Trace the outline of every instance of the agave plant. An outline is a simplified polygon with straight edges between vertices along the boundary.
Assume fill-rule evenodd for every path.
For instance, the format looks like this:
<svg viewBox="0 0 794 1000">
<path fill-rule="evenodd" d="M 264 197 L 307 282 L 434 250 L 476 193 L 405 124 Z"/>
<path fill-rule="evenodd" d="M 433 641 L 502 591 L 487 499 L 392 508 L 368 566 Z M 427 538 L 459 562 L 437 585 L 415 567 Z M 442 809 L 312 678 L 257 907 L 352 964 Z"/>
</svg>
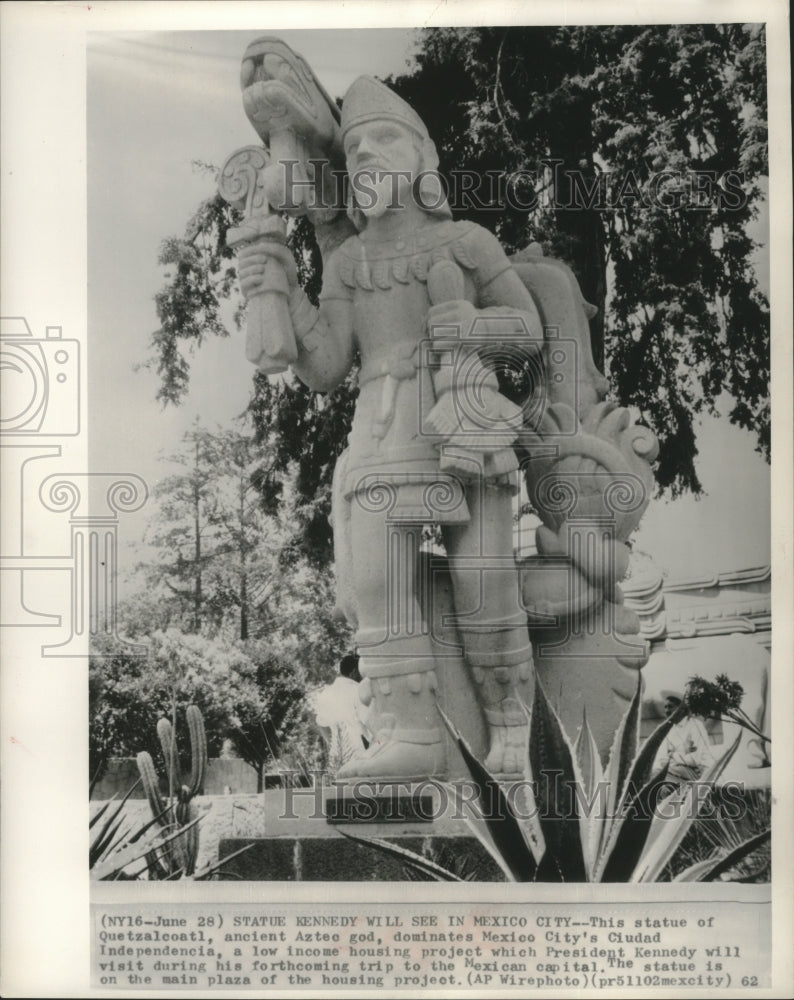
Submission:
<svg viewBox="0 0 794 1000">
<path fill-rule="evenodd" d="M 152 855 L 161 855 L 170 849 L 170 845 L 185 835 L 185 828 L 176 829 L 169 833 L 159 827 L 159 817 L 155 817 L 131 830 L 123 827 L 123 822 L 120 818 L 124 805 L 136 785 L 116 804 L 91 842 L 89 854 L 89 862 L 91 877 L 96 880 L 138 880 L 147 871 L 151 873 Z M 249 849 L 253 845 L 247 845 L 220 861 L 211 863 L 191 876 L 194 881 L 212 879 L 231 860 Z M 108 800 L 89 822 L 89 829 L 93 828 L 114 804 L 114 800 Z M 201 817 L 197 817 L 192 824 L 198 824 Z M 177 872 L 172 879 L 183 873 Z"/>
<path fill-rule="evenodd" d="M 445 844 L 438 848 L 431 844 L 428 846 L 425 860 L 439 865 L 455 876 L 455 880 L 474 882 L 487 880 L 483 860 L 470 853 L 458 851 L 455 847 Z M 404 865 L 405 878 L 410 881 L 433 881 L 436 877 L 408 862 Z"/>
<path fill-rule="evenodd" d="M 118 819 L 127 796 L 117 805 L 91 843 L 89 857 L 91 877 L 97 880 L 138 880 L 147 870 L 151 871 L 152 857 L 168 852 L 175 841 L 184 835 L 184 829 L 167 832 L 158 827 L 158 817 L 154 817 L 146 823 L 140 824 L 133 830 L 123 826 L 123 821 Z M 90 822 L 89 828 L 102 817 L 106 809 L 112 805 L 113 799 L 103 806 Z M 199 818 L 195 818 L 194 824 L 198 823 Z M 206 877 L 210 872 L 202 873 Z"/>
<path fill-rule="evenodd" d="M 94 834 L 89 847 L 89 868 L 93 877 L 99 879 L 131 878 L 123 871 L 130 862 L 126 849 L 133 843 L 138 841 L 150 827 L 151 823 L 131 835 L 129 831 L 124 825 L 124 805 L 140 782 L 139 779 L 117 803 L 114 798 L 105 802 L 89 821 L 89 831 L 102 822 Z M 93 791 L 94 781 L 90 787 Z"/>
<path fill-rule="evenodd" d="M 691 827 L 665 873 L 672 881 L 684 880 L 691 881 L 698 870 L 708 871 L 709 880 L 722 879 L 739 882 L 769 882 L 771 877 L 771 852 L 769 822 L 771 810 L 771 790 L 764 788 L 746 789 L 741 796 L 741 810 L 737 812 L 736 790 L 718 788 L 713 789 L 698 821 Z M 722 863 L 715 869 L 712 863 L 715 858 L 723 858 Z M 746 844 L 751 844 L 751 850 L 747 850 Z"/>
<path fill-rule="evenodd" d="M 167 850 L 170 843 L 178 837 L 183 835 L 184 831 L 164 832 L 158 825 L 161 817 L 155 816 L 150 820 L 131 829 L 126 823 L 124 807 L 131 795 L 140 783 L 140 778 L 130 788 L 121 800 L 116 803 L 115 798 L 105 802 L 89 821 L 89 831 L 101 823 L 90 844 L 89 851 L 89 866 L 92 878 L 99 880 L 137 880 L 149 866 L 149 855 Z M 135 870 L 135 863 L 146 859 L 144 866 Z"/>
<path fill-rule="evenodd" d="M 576 741 L 572 744 L 538 680 L 530 718 L 529 765 L 534 781 L 527 791 L 531 808 L 521 812 L 505 787 L 485 769 L 445 715 L 444 720 L 458 744 L 476 790 L 467 818 L 469 827 L 511 881 L 606 882 L 657 882 L 701 809 L 704 789 L 712 787 L 736 752 L 739 737 L 697 781 L 669 782 L 666 764 L 657 770 L 654 761 L 667 733 L 686 716 L 687 708 L 682 704 L 644 740 L 640 740 L 641 679 L 618 728 L 605 768 L 585 716 Z M 769 838 L 768 829 L 726 852 L 684 870 L 677 880 L 709 881 L 730 870 Z M 419 855 L 385 842 L 355 838 L 415 866 L 428 878 L 459 881 L 459 876 Z"/>
</svg>

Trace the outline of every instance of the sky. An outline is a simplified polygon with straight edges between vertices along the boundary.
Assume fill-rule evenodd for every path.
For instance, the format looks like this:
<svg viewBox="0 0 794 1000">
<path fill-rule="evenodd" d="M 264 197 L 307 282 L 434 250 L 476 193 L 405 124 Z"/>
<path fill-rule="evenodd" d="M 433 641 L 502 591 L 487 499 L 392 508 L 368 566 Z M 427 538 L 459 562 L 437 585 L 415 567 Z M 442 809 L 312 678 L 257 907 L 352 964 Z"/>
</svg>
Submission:
<svg viewBox="0 0 794 1000">
<path fill-rule="evenodd" d="M 213 178 L 193 167 L 193 160 L 218 165 L 236 148 L 258 140 L 242 109 L 238 80 L 241 55 L 257 31 L 92 34 L 89 41 L 87 91 L 89 456 L 90 468 L 108 468 L 123 454 L 125 468 L 142 476 L 151 485 L 170 470 L 158 457 L 175 451 L 184 432 L 198 416 L 204 425 L 226 424 L 246 408 L 254 370 L 244 358 L 242 334 L 207 341 L 192 361 L 190 392 L 182 406 L 163 409 L 155 400 L 157 376 L 134 368 L 147 358 L 149 336 L 158 326 L 153 297 L 164 281 L 164 270 L 157 265 L 158 247 L 165 236 L 180 235 L 200 200 L 212 193 Z M 698 471 L 706 496 L 653 501 L 634 540 L 670 578 L 709 576 L 718 571 L 763 565 L 770 561 L 770 469 L 754 449 L 753 437 L 723 420 L 706 417 L 697 425 Z M 414 49 L 414 32 L 402 29 L 352 30 L 279 31 L 286 42 L 305 56 L 331 96 L 341 96 L 359 74 L 385 75 L 405 71 Z M 122 542 L 133 543 L 145 527 L 146 509 L 125 519 Z M 765 252 L 758 256 L 758 278 L 765 286 L 769 275 Z M 762 219 L 754 238 L 765 240 Z"/>
<path fill-rule="evenodd" d="M 147 357 L 149 336 L 159 326 L 153 298 L 166 272 L 156 264 L 160 243 L 167 235 L 180 235 L 200 201 L 213 193 L 213 178 L 193 168 L 194 160 L 219 166 L 235 148 L 259 141 L 243 112 L 239 86 L 240 55 L 256 33 L 231 31 L 94 36 L 88 52 L 88 145 L 89 385 L 91 414 L 90 462 L 97 466 L 119 450 L 140 462 L 140 472 L 149 482 L 163 472 L 157 462 L 158 450 L 172 451 L 184 429 L 198 416 L 206 424 L 225 423 L 246 409 L 254 368 L 245 360 L 240 336 L 205 343 L 192 366 L 190 393 L 181 407 L 163 410 L 153 402 L 158 386 L 156 375 L 132 370 Z M 358 75 L 404 71 L 411 49 L 413 32 L 399 29 L 365 31 L 283 31 L 278 34 L 306 57 L 331 94 L 342 94 Z"/>
</svg>

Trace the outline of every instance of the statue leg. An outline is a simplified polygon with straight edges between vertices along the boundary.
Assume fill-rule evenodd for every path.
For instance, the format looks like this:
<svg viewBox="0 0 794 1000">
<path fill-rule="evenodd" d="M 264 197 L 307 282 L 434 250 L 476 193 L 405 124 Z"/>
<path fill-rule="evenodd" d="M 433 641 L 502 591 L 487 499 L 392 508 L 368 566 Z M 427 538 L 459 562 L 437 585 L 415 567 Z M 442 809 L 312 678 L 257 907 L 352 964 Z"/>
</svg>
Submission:
<svg viewBox="0 0 794 1000">
<path fill-rule="evenodd" d="M 528 757 L 528 722 L 526 713 L 518 698 L 517 683 L 529 679 L 532 666 L 532 651 L 528 633 L 526 612 L 522 606 L 519 575 L 514 562 L 512 528 L 512 489 L 477 482 L 466 492 L 472 517 L 468 525 L 446 526 L 444 533 L 455 597 L 456 622 L 464 647 L 465 658 L 471 670 L 489 732 L 489 752 L 483 765 L 492 773 L 501 776 L 523 775 Z"/>
<path fill-rule="evenodd" d="M 417 602 L 417 581 L 422 525 L 389 522 L 384 512 L 368 510 L 354 497 L 351 510 L 351 531 L 355 600 L 358 622 L 357 640 L 362 677 L 360 696 L 365 705 L 374 704 L 373 739 L 368 749 L 358 754 L 336 773 L 338 778 L 371 778 L 416 780 L 445 774 L 445 745 L 436 703 L 437 679 L 429 632 Z"/>
</svg>

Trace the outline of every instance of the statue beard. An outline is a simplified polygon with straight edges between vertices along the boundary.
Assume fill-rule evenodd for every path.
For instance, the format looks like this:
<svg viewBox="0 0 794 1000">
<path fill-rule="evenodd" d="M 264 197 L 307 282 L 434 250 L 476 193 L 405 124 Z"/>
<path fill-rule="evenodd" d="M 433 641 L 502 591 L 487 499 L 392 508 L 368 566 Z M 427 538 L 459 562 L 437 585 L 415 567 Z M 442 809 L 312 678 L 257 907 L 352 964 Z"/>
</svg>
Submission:
<svg viewBox="0 0 794 1000">
<path fill-rule="evenodd" d="M 390 170 L 370 169 L 359 171 L 356 177 L 356 184 L 359 188 L 354 194 L 356 205 L 367 220 L 380 219 L 387 211 L 405 207 L 407 198 L 411 197 L 411 183 L 409 177 L 399 176 L 396 180 Z"/>
</svg>

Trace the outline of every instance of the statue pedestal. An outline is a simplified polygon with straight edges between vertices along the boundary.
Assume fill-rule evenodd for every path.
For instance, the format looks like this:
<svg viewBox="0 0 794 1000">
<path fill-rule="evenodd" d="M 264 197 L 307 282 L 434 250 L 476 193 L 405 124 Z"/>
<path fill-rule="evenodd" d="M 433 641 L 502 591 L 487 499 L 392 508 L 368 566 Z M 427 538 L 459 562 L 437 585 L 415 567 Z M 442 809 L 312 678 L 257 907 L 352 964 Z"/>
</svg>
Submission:
<svg viewBox="0 0 794 1000">
<path fill-rule="evenodd" d="M 367 783 L 364 795 L 356 794 L 354 785 L 337 789 L 335 793 L 326 797 L 324 807 L 327 823 L 344 827 L 351 824 L 365 827 L 359 834 L 367 837 L 367 825 L 386 823 L 392 824 L 419 823 L 432 824 L 437 812 L 436 797 L 420 784 L 413 787 L 407 787 L 403 784 L 378 783 L 371 786 Z"/>
<path fill-rule="evenodd" d="M 426 782 L 413 786 L 364 782 L 340 790 L 338 785 L 293 789 L 267 789 L 262 797 L 264 835 L 222 839 L 219 844 L 220 860 L 247 846 L 247 850 L 224 865 L 218 877 L 223 880 L 272 881 L 407 881 L 415 877 L 404 861 L 342 836 L 341 830 L 360 838 L 385 840 L 424 856 L 464 877 L 471 871 L 477 881 L 505 881 L 501 871 L 469 829 L 447 785 Z M 372 821 L 345 821 L 355 810 L 373 815 Z M 413 809 L 413 818 L 399 819 L 399 813 L 409 816 Z"/>
</svg>

